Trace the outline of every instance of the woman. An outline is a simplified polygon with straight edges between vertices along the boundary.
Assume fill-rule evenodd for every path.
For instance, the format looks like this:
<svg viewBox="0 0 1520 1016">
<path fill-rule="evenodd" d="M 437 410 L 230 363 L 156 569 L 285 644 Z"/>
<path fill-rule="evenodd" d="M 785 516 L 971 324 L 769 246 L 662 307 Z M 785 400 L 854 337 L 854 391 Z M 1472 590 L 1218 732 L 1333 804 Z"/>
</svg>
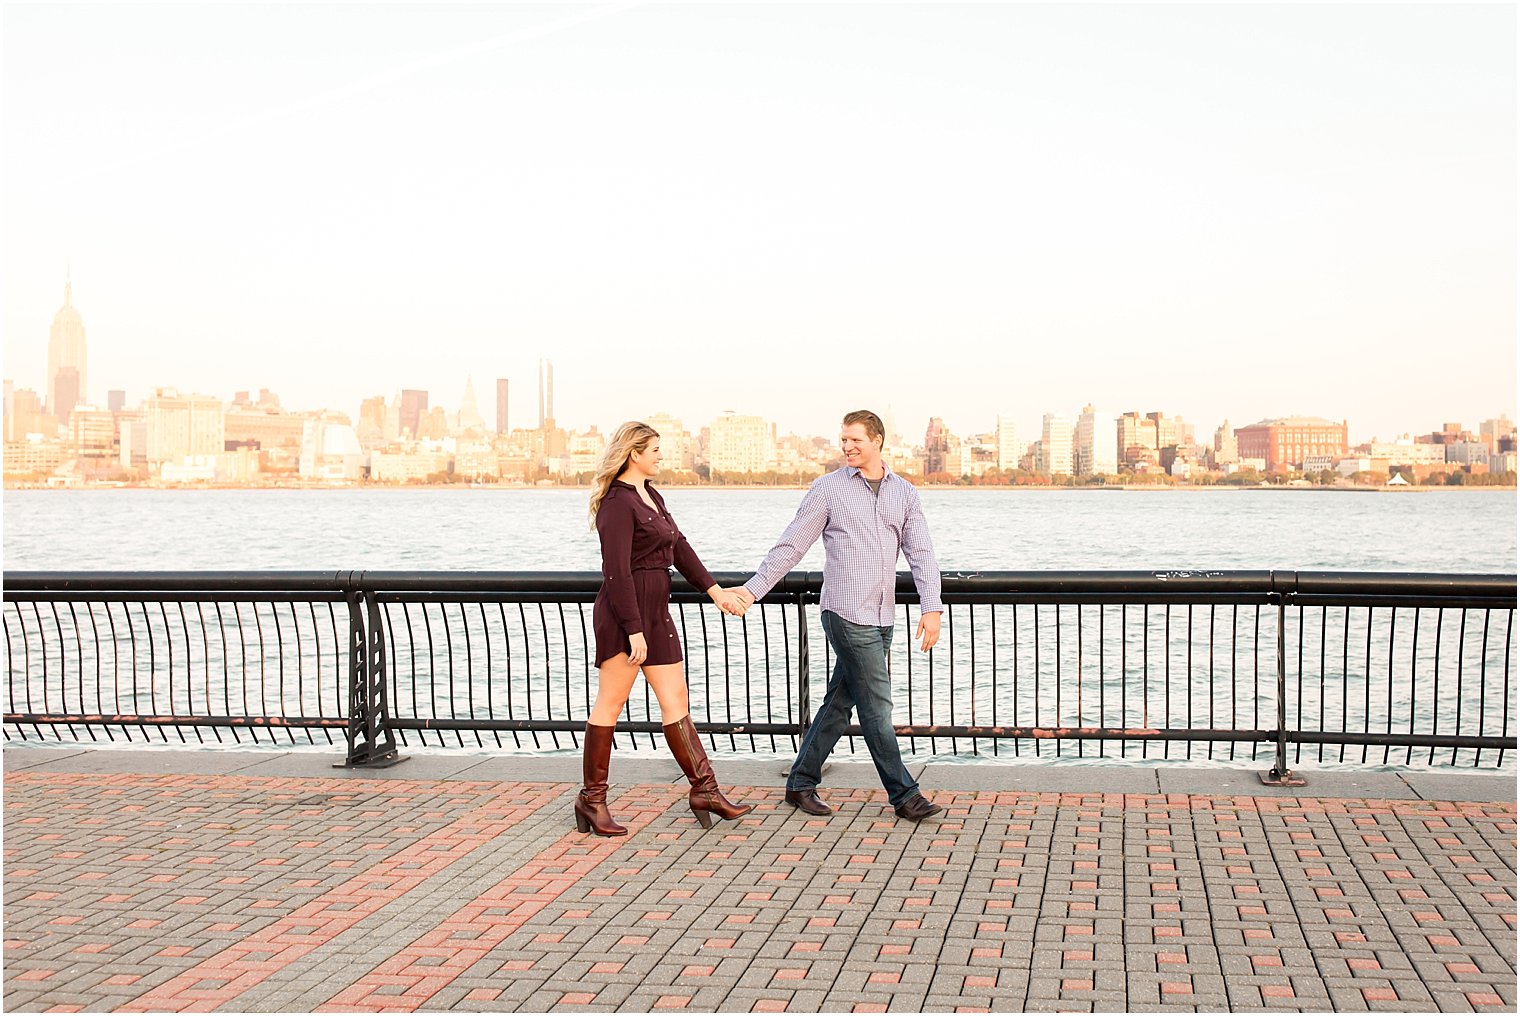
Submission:
<svg viewBox="0 0 1520 1016">
<path fill-rule="evenodd" d="M 691 784 L 689 806 L 704 828 L 710 827 L 713 815 L 731 821 L 753 810 L 751 805 L 735 805 L 722 795 L 689 713 L 681 647 L 668 609 L 672 563 L 695 588 L 704 589 L 725 612 L 743 614 L 744 607 L 714 581 L 673 521 L 659 492 L 648 482 L 658 474 L 661 460 L 659 434 L 645 423 L 629 422 L 617 428 L 597 472 L 589 511 L 601 542 L 603 583 L 592 612 L 599 691 L 585 730 L 583 761 L 584 786 L 574 806 L 577 829 L 603 836 L 621 836 L 628 831 L 613 820 L 606 805 L 608 768 L 615 726 L 640 668 L 658 698 L 665 735 L 674 756 Z"/>
</svg>

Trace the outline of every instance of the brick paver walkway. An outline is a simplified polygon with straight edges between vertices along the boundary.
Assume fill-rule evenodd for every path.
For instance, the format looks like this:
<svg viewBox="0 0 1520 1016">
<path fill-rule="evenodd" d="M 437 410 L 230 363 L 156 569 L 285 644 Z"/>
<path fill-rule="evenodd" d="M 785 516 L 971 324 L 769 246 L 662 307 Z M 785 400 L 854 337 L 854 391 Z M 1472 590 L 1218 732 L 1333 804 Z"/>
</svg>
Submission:
<svg viewBox="0 0 1520 1016">
<path fill-rule="evenodd" d="M 748 819 L 702 831 L 672 784 L 616 788 L 614 811 L 633 831 L 624 839 L 596 839 L 572 831 L 569 784 L 426 779 L 313 778 L 17 771 L 5 775 L 4 1005 L 11 1011 L 133 1010 L 736 1010 L 740 1011 L 1245 1010 L 1515 1011 L 1515 808 L 1513 804 L 1160 794 L 935 791 L 947 814 L 917 826 L 895 820 L 880 791 L 832 790 L 837 815 L 815 820 L 784 806 L 775 787 L 737 791 L 759 807 Z"/>
</svg>

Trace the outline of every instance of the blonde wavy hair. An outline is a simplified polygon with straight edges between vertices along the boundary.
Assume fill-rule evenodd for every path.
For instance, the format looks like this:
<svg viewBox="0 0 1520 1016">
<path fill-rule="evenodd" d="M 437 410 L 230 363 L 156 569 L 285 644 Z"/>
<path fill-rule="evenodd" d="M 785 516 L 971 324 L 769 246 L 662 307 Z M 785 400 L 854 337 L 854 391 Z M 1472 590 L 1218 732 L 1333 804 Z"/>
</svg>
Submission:
<svg viewBox="0 0 1520 1016">
<path fill-rule="evenodd" d="M 621 425 L 612 436 L 594 476 L 592 493 L 589 505 L 590 526 L 594 529 L 598 510 L 612 483 L 627 468 L 632 453 L 645 451 L 651 441 L 659 437 L 659 433 L 643 422 L 630 421 Z"/>
</svg>

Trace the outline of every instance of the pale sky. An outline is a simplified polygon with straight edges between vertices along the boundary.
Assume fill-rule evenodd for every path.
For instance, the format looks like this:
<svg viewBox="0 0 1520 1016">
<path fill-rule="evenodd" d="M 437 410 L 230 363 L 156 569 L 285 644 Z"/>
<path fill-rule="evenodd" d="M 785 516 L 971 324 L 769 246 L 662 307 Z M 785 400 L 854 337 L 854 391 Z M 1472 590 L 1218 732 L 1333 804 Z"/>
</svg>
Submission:
<svg viewBox="0 0 1520 1016">
<path fill-rule="evenodd" d="M 999 412 L 1012 412 L 1026 441 L 1045 412 L 1161 410 L 1212 428 L 1291 413 L 1350 419 L 1352 441 L 1516 413 L 1516 12 L 1513 5 L 1347 6 L 220 5 L 6 6 L 3 13 L 3 226 L 4 377 L 43 390 L 48 330 L 69 266 L 88 337 L 90 400 L 122 387 L 133 404 L 157 384 L 221 395 L 269 386 L 289 408 L 356 411 L 361 398 L 419 386 L 452 412 L 472 375 L 483 416 L 493 420 L 494 377 L 511 378 L 513 427 L 535 424 L 534 362 L 555 360 L 559 423 L 581 429 L 666 410 L 696 430 L 725 408 L 768 416 L 785 431 L 832 434 L 844 410 L 891 407 L 900 431 L 918 441 L 931 414 L 959 433 L 990 431 Z"/>
</svg>

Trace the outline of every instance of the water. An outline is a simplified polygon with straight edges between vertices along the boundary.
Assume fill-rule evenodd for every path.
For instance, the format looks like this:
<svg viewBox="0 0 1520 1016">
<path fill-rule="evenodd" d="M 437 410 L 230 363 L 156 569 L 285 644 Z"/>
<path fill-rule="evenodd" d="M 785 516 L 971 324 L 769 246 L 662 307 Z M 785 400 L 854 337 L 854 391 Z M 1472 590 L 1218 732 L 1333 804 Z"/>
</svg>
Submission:
<svg viewBox="0 0 1520 1016">
<path fill-rule="evenodd" d="M 600 551 L 585 519 L 585 491 L 564 490 L 124 491 L 7 491 L 4 540 L 6 570 L 272 569 L 596 570 Z M 1478 573 L 1515 571 L 1515 492 L 1441 490 L 1393 494 L 1285 490 L 1121 491 L 925 490 L 925 507 L 943 571 L 1079 569 L 1278 569 Z M 1046 725 L 1187 726 L 1217 712 L 1222 726 L 1271 726 L 1276 619 L 1173 608 L 1142 615 L 1138 607 L 959 607 L 949 613 L 936 684 L 923 684 L 923 663 L 901 623 L 891 657 L 894 674 L 920 667 L 915 702 L 899 687 L 898 722 L 1014 722 Z M 53 694 L 83 696 L 79 709 L 204 712 L 254 696 L 255 712 L 341 714 L 344 665 L 337 619 L 325 607 L 226 605 L 227 619 L 205 604 L 186 615 L 115 606 L 46 621 L 84 655 L 49 663 Z M 1294 728 L 1434 731 L 1437 711 L 1477 714 L 1484 691 L 1473 675 L 1504 670 L 1513 633 L 1497 619 L 1490 641 L 1459 637 L 1460 611 L 1425 612 L 1422 635 L 1411 612 L 1333 610 L 1289 613 L 1288 653 Z M 446 668 L 473 631 L 470 693 L 540 703 L 538 715 L 584 715 L 595 681 L 583 664 L 584 605 L 556 608 L 545 621 L 435 604 L 387 608 L 392 668 L 411 700 L 395 703 L 398 715 L 449 716 L 457 693 L 451 678 L 414 680 L 442 666 L 431 640 L 454 640 Z M 802 492 L 794 490 L 675 490 L 667 500 L 690 540 L 712 570 L 750 570 L 789 521 Z M 682 609 L 696 717 L 789 722 L 795 687 L 787 674 L 775 689 L 730 685 L 727 675 L 746 673 L 745 652 L 773 662 L 762 632 L 770 627 L 773 646 L 788 644 L 773 614 L 741 636 L 702 644 L 703 612 Z M 1107 744 L 1083 746 L 1084 754 L 1182 758 L 1260 765 L 1264 746 Z M 92 701 L 80 678 L 100 668 L 125 675 L 114 702 Z M 429 745 L 495 751 L 494 737 L 434 734 Z M 1304 747 L 1307 763 L 1359 762 L 1365 751 Z M 1374 749 L 1368 762 L 1443 762 L 1432 752 Z M 140 659 L 150 626 L 169 642 L 169 661 Z M 825 671 L 815 610 L 811 616 L 815 705 Z M 18 646 L 43 624 L 8 605 Z M 1221 646 L 1206 676 L 1189 650 L 1213 639 Z M 733 745 L 743 754 L 786 754 L 784 741 Z M 1488 691 L 1483 733 L 1503 732 L 1492 702 L 1503 687 Z M 635 692 L 633 719 L 658 718 L 651 701 Z M 562 735 L 519 741 L 528 749 L 571 743 Z M 228 642 L 223 630 L 240 620 L 257 632 Z M 821 545 L 800 566 L 822 569 Z M 475 672 L 492 652 L 496 669 L 484 677 Z M 1092 673 L 1100 648 L 1110 653 L 1106 669 Z M 1438 623 L 1445 669 L 1435 665 Z M 34 648 L 30 665 L 40 669 L 46 656 Z M 1112 669 L 1121 649 L 1129 664 Z"/>
<path fill-rule="evenodd" d="M 1513 574 L 1516 570 L 1516 493 L 1512 490 L 1439 490 L 1395 493 L 1304 490 L 1184 490 L 1180 491 L 927 489 L 922 496 L 942 571 L 1109 569 L 1282 569 Z M 479 570 L 597 570 L 600 565 L 597 538 L 587 529 L 585 490 L 340 489 L 336 490 L 86 491 L 6 491 L 3 547 L 6 570 L 353 569 Z M 671 489 L 667 500 L 675 518 L 711 571 L 753 569 L 789 521 L 802 495 L 798 490 Z M 821 543 L 798 567 L 822 570 Z"/>
</svg>

